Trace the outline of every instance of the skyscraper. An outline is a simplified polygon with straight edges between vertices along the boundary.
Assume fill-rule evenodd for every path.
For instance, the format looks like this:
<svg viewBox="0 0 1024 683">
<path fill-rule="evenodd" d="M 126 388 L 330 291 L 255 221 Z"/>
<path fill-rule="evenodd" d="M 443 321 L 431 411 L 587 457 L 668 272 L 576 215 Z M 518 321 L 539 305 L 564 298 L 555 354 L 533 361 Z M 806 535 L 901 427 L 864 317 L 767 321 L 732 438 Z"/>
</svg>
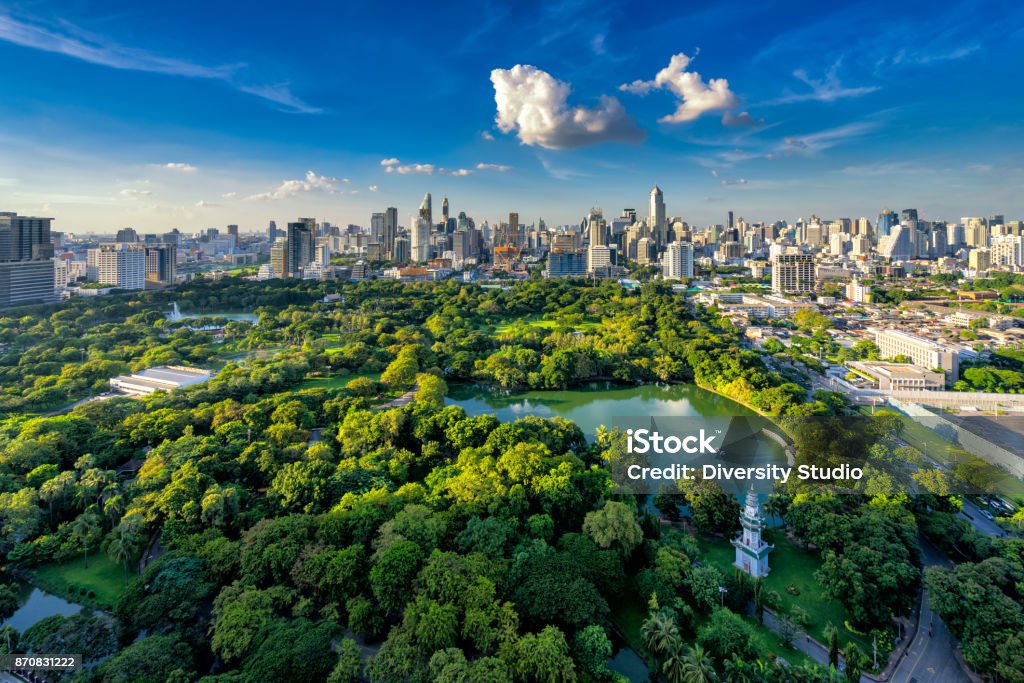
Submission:
<svg viewBox="0 0 1024 683">
<path fill-rule="evenodd" d="M 415 262 L 424 262 L 430 259 L 430 241 L 431 225 L 428 219 L 424 215 L 423 207 L 421 207 L 419 215 L 411 217 L 410 236 L 410 259 Z M 427 203 L 427 215 L 430 211 L 429 204 L 429 193 L 424 201 Z"/>
<path fill-rule="evenodd" d="M 276 240 L 278 236 L 278 232 L 275 220 L 270 220 L 268 227 L 268 241 L 273 245 Z"/>
<path fill-rule="evenodd" d="M 147 287 L 156 288 L 173 285 L 176 279 L 176 255 L 177 249 L 175 245 L 167 244 L 145 245 L 145 282 Z"/>
<path fill-rule="evenodd" d="M 131 243 L 138 242 L 139 240 L 137 232 L 131 227 L 126 227 L 118 230 L 115 238 L 115 242 L 122 243 Z"/>
<path fill-rule="evenodd" d="M 40 301 L 50 301 L 54 300 L 55 269 L 50 231 L 51 218 L 27 217 L 11 212 L 0 213 L 0 309 L 25 303 Z"/>
<path fill-rule="evenodd" d="M 431 230 L 433 225 L 432 218 L 432 200 L 431 195 L 428 191 L 424 196 L 419 208 L 418 217 L 424 219 Z M 413 247 L 413 251 L 415 252 L 415 247 Z"/>
<path fill-rule="evenodd" d="M 380 241 L 385 254 L 389 259 L 394 259 L 393 246 L 398 234 L 398 211 L 396 207 L 388 207 L 385 212 L 384 225 L 384 229 Z"/>
<path fill-rule="evenodd" d="M 891 234 L 893 229 L 899 222 L 898 217 L 894 212 L 886 208 L 878 217 L 875 236 L 878 244 L 881 244 L 884 239 L 888 238 Z"/>
<path fill-rule="evenodd" d="M 655 185 L 650 194 L 650 227 L 656 244 L 658 248 L 663 248 L 667 243 L 667 225 L 665 205 L 661 189 Z"/>
<path fill-rule="evenodd" d="M 314 249 L 314 229 L 310 225 L 311 220 L 315 226 L 315 220 L 299 218 L 299 222 L 289 222 L 287 228 L 285 266 L 285 273 L 277 275 L 281 277 L 301 277 L 306 266 L 312 261 Z"/>
<path fill-rule="evenodd" d="M 442 202 L 442 221 L 446 227 L 447 226 L 449 217 L 449 199 L 445 196 Z"/>
</svg>

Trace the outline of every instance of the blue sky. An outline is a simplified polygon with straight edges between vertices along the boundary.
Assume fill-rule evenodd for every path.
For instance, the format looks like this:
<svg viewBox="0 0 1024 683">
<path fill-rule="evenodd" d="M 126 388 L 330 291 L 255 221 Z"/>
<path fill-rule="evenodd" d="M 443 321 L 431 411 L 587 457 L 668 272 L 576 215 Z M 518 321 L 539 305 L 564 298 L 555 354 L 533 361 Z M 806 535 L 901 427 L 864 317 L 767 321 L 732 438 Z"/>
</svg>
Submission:
<svg viewBox="0 0 1024 683">
<path fill-rule="evenodd" d="M 0 209 L 54 215 L 59 230 L 196 229 L 236 222 L 246 231 L 301 215 L 366 226 L 370 212 L 397 205 L 404 224 L 427 190 L 480 220 L 496 220 L 514 209 L 527 221 L 574 222 L 595 204 L 614 216 L 626 205 L 646 213 L 647 193 L 656 182 L 664 191 L 669 213 L 697 224 L 723 221 L 727 209 L 749 219 L 877 215 L 882 208 L 918 207 L 923 217 L 948 219 L 993 213 L 1024 218 L 1024 90 L 1021 79 L 1024 8 L 1019 2 L 895 3 L 638 2 L 480 3 L 453 4 L 186 2 L 163 5 L 119 2 L 0 2 Z"/>
</svg>

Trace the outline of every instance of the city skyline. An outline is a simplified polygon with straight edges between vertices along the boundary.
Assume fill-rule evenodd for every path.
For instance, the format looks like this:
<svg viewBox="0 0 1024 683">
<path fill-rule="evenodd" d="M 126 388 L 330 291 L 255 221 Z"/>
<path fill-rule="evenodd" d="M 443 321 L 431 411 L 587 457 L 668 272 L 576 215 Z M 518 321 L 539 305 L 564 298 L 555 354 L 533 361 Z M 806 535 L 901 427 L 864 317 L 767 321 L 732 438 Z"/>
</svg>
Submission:
<svg viewBox="0 0 1024 683">
<path fill-rule="evenodd" d="M 55 216 L 57 230 L 112 232 L 128 224 L 142 231 L 193 230 L 235 222 L 248 232 L 297 214 L 368 226 L 371 214 L 395 205 L 403 225 L 425 192 L 451 199 L 451 210 L 493 223 L 514 210 L 529 224 L 542 216 L 549 225 L 578 223 L 588 206 L 601 206 L 609 217 L 625 206 L 641 208 L 655 184 L 665 193 L 666 213 L 697 225 L 723 223 L 727 210 L 750 221 L 863 215 L 873 220 L 882 209 L 918 208 L 923 219 L 957 221 L 961 216 L 1024 215 L 1021 120 L 1024 99 L 1010 87 L 996 99 L 992 89 L 1015 78 L 1014 44 L 1024 32 L 1024 11 L 1008 3 L 963 3 L 922 13 L 922 6 L 780 7 L 718 5 L 693 10 L 575 1 L 543 8 L 495 5 L 457 12 L 444 8 L 418 9 L 394 17 L 365 8 L 298 8 L 288 17 L 184 4 L 173 12 L 86 3 L 50 10 L 34 5 L 0 5 L 0 58 L 13 65 L 0 78 L 9 96 L 0 107 L 6 155 L 0 156 L 0 199 L 20 214 Z M 287 35 L 303 35 L 299 50 Z"/>
</svg>

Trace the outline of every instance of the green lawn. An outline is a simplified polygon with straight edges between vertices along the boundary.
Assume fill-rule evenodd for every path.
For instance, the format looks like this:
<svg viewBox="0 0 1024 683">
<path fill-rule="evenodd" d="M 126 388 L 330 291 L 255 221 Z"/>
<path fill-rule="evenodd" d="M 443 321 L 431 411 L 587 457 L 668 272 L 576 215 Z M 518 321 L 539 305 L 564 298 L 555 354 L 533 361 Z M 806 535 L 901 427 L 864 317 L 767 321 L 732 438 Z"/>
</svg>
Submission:
<svg viewBox="0 0 1024 683">
<path fill-rule="evenodd" d="M 637 596 L 630 596 L 622 599 L 612 606 L 612 620 L 622 634 L 627 644 L 642 657 L 646 657 L 646 651 L 643 643 L 642 626 L 647 614 L 646 601 L 641 601 Z"/>
<path fill-rule="evenodd" d="M 840 629 L 840 642 L 854 640 L 865 651 L 869 651 L 871 646 L 870 639 L 851 632 L 843 625 L 850 617 L 840 602 L 826 597 L 813 575 L 822 563 L 815 553 L 806 551 L 794 544 L 780 532 L 776 532 L 772 541 L 776 545 L 769 558 L 771 571 L 764 584 L 766 590 L 777 592 L 781 598 L 782 612 L 787 614 L 795 606 L 799 606 L 810 615 L 810 623 L 802 629 L 820 642 L 825 642 L 824 630 L 830 622 Z M 728 575 L 735 571 L 732 564 L 735 558 L 735 549 L 723 539 L 703 542 L 702 551 L 705 559 Z M 795 596 L 786 589 L 792 585 L 798 592 Z"/>
<path fill-rule="evenodd" d="M 374 373 L 351 373 L 343 375 L 337 375 L 326 377 L 309 377 L 303 380 L 297 387 L 299 390 L 308 389 L 339 389 L 344 387 L 351 381 L 357 378 L 368 378 L 375 381 L 379 381 L 381 373 L 378 372 Z"/>
<path fill-rule="evenodd" d="M 493 336 L 499 336 L 509 331 L 518 324 L 525 324 L 531 327 L 546 329 L 553 329 L 558 325 L 557 321 L 539 317 L 530 317 L 509 321 L 495 327 Z M 597 321 L 585 321 L 575 325 L 574 324 L 573 329 L 578 332 L 582 332 L 591 330 L 597 327 L 600 323 Z"/>
<path fill-rule="evenodd" d="M 124 568 L 101 553 L 91 554 L 88 559 L 88 567 L 82 557 L 60 564 L 50 564 L 42 565 L 33 572 L 32 582 L 48 592 L 80 604 L 84 604 L 104 609 L 111 609 L 116 604 L 124 589 L 125 583 Z"/>
</svg>

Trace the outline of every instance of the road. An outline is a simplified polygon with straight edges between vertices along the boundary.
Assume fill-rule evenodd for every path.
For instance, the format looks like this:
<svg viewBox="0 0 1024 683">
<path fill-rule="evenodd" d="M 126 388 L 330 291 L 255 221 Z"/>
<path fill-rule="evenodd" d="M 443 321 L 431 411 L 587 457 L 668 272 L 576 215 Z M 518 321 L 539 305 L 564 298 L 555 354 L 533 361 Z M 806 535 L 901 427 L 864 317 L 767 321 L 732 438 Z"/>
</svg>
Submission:
<svg viewBox="0 0 1024 683">
<path fill-rule="evenodd" d="M 970 679 L 961 667 L 954 655 L 956 643 L 939 617 L 932 612 L 927 603 L 927 590 L 923 595 L 919 628 L 906 655 L 890 679 L 890 683 L 924 683 L 928 681 L 941 681 L 945 683 L 970 683 Z M 952 563 L 928 542 L 922 539 L 923 560 L 925 566 L 937 566 L 952 567 Z"/>
</svg>

